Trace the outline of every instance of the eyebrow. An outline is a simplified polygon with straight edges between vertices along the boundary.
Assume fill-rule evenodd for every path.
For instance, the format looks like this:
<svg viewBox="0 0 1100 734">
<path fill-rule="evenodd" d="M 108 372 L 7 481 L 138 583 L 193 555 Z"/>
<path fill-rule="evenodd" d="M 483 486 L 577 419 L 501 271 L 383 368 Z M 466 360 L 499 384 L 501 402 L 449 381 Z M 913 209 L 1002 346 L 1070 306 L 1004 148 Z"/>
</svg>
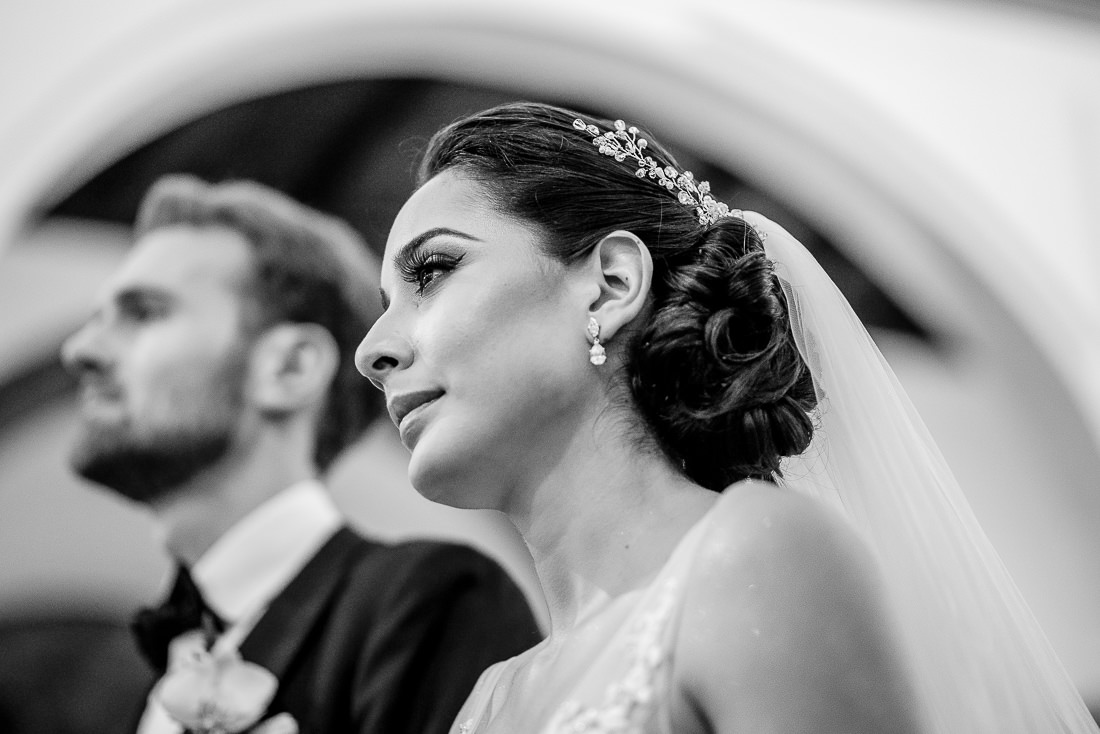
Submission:
<svg viewBox="0 0 1100 734">
<path fill-rule="evenodd" d="M 413 260 L 416 252 L 430 241 L 439 236 L 450 236 L 471 241 L 482 242 L 480 238 L 461 231 L 445 227 L 437 227 L 425 231 L 410 240 L 401 247 L 393 258 L 394 269 L 405 270 Z M 380 292 L 383 308 L 387 309 L 389 305 L 389 299 L 384 289 L 380 288 Z"/>
</svg>

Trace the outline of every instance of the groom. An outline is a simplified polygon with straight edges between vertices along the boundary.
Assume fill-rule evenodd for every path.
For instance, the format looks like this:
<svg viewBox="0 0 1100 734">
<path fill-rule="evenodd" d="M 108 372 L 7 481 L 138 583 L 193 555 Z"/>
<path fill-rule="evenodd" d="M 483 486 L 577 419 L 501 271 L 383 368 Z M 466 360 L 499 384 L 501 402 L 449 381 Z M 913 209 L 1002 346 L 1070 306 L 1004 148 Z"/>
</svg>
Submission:
<svg viewBox="0 0 1100 734">
<path fill-rule="evenodd" d="M 163 178 L 148 192 L 137 217 L 135 247 L 107 286 L 91 319 L 63 345 L 63 362 L 79 378 L 81 426 L 70 460 L 77 473 L 149 508 L 178 567 L 170 598 L 160 608 L 143 610 L 133 623 L 140 647 L 160 674 L 166 669 L 169 642 L 194 629 L 202 629 L 215 655 L 234 651 L 274 673 L 279 685 L 266 715 L 289 712 L 303 733 L 356 732 L 386 734 L 445 732 L 483 668 L 532 646 L 540 637 L 524 596 L 496 564 L 467 547 L 431 542 L 385 545 L 362 538 L 347 527 L 320 480 L 335 458 L 383 411 L 379 393 L 355 371 L 352 353 L 380 311 L 377 264 L 350 227 L 257 184 L 245 182 L 210 185 L 189 176 Z M 138 731 L 142 734 L 176 734 L 182 730 L 154 694 L 145 702 Z"/>
</svg>

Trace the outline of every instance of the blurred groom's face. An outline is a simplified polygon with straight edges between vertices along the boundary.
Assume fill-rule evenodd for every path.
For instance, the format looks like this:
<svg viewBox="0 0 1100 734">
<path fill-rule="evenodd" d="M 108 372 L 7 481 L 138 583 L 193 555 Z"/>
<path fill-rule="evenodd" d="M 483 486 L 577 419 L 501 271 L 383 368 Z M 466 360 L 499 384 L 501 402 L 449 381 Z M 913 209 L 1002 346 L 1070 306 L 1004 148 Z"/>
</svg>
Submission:
<svg viewBox="0 0 1100 734">
<path fill-rule="evenodd" d="M 155 502 L 226 456 L 233 449 L 243 407 L 248 348 L 242 329 L 243 293 L 251 267 L 251 249 L 242 236 L 226 228 L 177 226 L 155 230 L 141 238 L 104 290 L 89 321 L 66 341 L 61 354 L 65 365 L 79 380 L 79 430 L 69 458 L 75 471 L 86 478 L 141 502 Z"/>
</svg>

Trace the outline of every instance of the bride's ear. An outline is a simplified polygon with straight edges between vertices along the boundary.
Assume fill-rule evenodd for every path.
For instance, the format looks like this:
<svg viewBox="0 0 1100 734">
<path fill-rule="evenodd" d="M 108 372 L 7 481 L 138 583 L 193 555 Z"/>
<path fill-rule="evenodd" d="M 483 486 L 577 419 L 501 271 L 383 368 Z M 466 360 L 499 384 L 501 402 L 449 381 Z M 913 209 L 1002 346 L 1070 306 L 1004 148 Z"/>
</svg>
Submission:
<svg viewBox="0 0 1100 734">
<path fill-rule="evenodd" d="M 648 248 L 640 238 L 627 230 L 615 230 L 601 239 L 590 255 L 589 265 L 593 269 L 598 287 L 598 296 L 589 304 L 589 314 L 600 323 L 600 340 L 610 340 L 617 332 L 636 318 L 646 306 L 652 282 L 653 268 L 652 258 Z"/>
</svg>

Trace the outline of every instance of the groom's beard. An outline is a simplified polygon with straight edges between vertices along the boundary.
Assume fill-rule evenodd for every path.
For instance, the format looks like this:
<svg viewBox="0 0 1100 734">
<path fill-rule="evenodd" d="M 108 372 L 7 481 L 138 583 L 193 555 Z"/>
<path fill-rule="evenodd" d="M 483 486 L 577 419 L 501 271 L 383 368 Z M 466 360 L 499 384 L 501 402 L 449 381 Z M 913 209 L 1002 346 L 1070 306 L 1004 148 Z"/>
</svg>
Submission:
<svg viewBox="0 0 1100 734">
<path fill-rule="evenodd" d="M 168 495 L 206 469 L 222 460 L 233 446 L 243 406 L 244 364 L 228 364 L 218 370 L 219 374 L 206 383 L 211 387 L 187 405 L 158 420 L 146 420 L 146 425 L 138 427 L 131 418 L 108 424 L 92 421 L 85 423 L 70 455 L 71 466 L 82 477 L 110 489 L 127 498 L 142 503 L 149 503 Z"/>
<path fill-rule="evenodd" d="M 108 488 L 127 498 L 138 502 L 149 503 L 167 495 L 225 456 L 232 444 L 232 430 L 228 427 L 220 427 L 213 431 L 207 429 L 166 431 L 145 438 L 139 442 L 128 437 L 101 431 L 92 433 L 78 446 L 72 458 L 73 468 L 84 478 Z"/>
</svg>

